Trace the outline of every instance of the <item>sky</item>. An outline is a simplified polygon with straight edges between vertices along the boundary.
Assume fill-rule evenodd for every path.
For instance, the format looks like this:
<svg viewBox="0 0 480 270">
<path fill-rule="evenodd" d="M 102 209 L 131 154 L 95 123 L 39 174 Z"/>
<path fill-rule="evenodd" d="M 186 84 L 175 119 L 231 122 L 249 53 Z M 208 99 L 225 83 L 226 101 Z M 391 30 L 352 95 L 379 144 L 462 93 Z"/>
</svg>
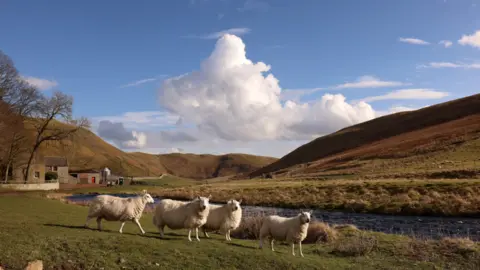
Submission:
<svg viewBox="0 0 480 270">
<path fill-rule="evenodd" d="M 59 90 L 74 97 L 74 115 L 88 117 L 92 122 L 91 131 L 122 150 L 155 153 L 183 152 L 188 153 L 243 153 L 279 157 L 318 137 L 386 114 L 422 108 L 430 105 L 479 93 L 480 76 L 480 0 L 412 0 L 392 1 L 370 0 L 357 1 L 283 0 L 245 0 L 79 1 L 0 0 L 0 49 L 12 58 L 21 76 L 46 94 Z"/>
</svg>

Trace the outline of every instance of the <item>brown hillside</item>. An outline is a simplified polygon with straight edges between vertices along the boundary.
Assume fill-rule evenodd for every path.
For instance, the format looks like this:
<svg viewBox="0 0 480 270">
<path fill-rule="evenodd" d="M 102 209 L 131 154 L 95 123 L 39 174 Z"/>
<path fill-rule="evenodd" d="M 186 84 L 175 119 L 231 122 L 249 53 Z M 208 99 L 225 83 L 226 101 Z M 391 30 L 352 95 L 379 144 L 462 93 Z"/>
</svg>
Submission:
<svg viewBox="0 0 480 270">
<path fill-rule="evenodd" d="M 415 111 L 403 112 L 385 116 L 340 130 L 329 135 L 318 138 L 298 148 L 277 161 L 250 174 L 252 178 L 267 173 L 271 173 L 295 175 L 334 174 L 365 174 L 411 173 L 419 169 L 441 169 L 447 167 L 445 162 L 450 164 L 455 163 L 472 166 L 480 165 L 480 94 L 467 97 L 435 105 Z"/>
<path fill-rule="evenodd" d="M 47 142 L 40 149 L 39 154 L 43 156 L 52 156 L 56 155 L 68 157 L 71 169 L 98 169 L 106 166 L 112 170 L 112 173 L 119 174 L 125 174 L 131 176 L 156 176 L 165 173 L 188 178 L 201 179 L 232 175 L 240 173 L 249 173 L 266 165 L 277 160 L 276 158 L 239 154 L 230 154 L 218 156 L 214 155 L 174 154 L 157 155 L 135 152 L 125 152 L 109 144 L 89 130 L 83 129 L 78 132 L 72 140 L 67 140 L 61 144 L 57 142 Z M 62 123 L 56 122 L 55 125 L 66 126 Z M 26 124 L 27 130 L 30 126 Z"/>
</svg>

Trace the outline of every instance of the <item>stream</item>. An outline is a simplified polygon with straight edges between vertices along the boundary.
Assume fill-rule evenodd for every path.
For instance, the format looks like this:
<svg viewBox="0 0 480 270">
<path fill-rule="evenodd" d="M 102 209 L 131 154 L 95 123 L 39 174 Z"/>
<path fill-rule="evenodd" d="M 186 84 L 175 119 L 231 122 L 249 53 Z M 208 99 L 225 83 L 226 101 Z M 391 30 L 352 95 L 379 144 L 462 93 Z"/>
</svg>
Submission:
<svg viewBox="0 0 480 270">
<path fill-rule="evenodd" d="M 352 224 L 363 230 L 368 230 L 386 233 L 407 235 L 425 239 L 438 239 L 444 237 L 468 237 L 475 241 L 480 241 L 480 219 L 476 218 L 444 217 L 418 216 L 407 216 L 351 213 L 335 211 L 326 211 L 318 209 L 311 209 L 313 212 L 312 220 L 321 221 L 331 225 L 338 224 Z M 299 210 L 295 209 L 273 207 L 251 206 L 242 205 L 243 217 L 255 216 L 261 214 L 275 214 L 283 216 L 293 216 L 298 214 Z M 94 198 L 98 194 L 76 194 L 64 198 L 72 202 L 87 202 Z M 155 204 L 147 204 L 147 208 L 152 208 L 163 198 L 154 198 Z M 109 194 L 121 197 L 132 197 L 137 195 L 125 194 Z"/>
</svg>

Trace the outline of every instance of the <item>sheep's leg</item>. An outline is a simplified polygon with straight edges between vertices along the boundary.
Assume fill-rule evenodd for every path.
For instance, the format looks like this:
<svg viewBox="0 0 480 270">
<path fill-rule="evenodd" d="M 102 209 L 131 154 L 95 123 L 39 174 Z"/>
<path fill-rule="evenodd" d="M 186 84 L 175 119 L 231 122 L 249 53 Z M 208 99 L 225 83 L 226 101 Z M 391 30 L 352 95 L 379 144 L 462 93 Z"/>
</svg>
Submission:
<svg viewBox="0 0 480 270">
<path fill-rule="evenodd" d="M 123 228 L 125 224 L 125 222 L 122 222 L 119 230 L 120 233 L 123 233 Z"/>
<path fill-rule="evenodd" d="M 160 233 L 160 237 L 163 238 L 164 236 L 164 229 L 165 225 L 161 224 L 163 225 L 159 225 L 158 228 Z"/>
<path fill-rule="evenodd" d="M 200 241 L 198 234 L 198 230 L 199 232 L 198 227 L 195 228 L 196 237 L 197 241 Z"/>
<path fill-rule="evenodd" d="M 94 217 L 87 216 L 86 221 L 84 227 L 87 228 L 88 228 L 88 225 L 89 221 Z"/>
<path fill-rule="evenodd" d="M 294 246 L 294 242 L 292 242 L 292 255 L 295 256 Z"/>
<path fill-rule="evenodd" d="M 210 238 L 209 235 L 208 235 L 205 227 L 202 227 L 203 232 L 205 237 L 208 238 Z"/>
<path fill-rule="evenodd" d="M 232 240 L 230 238 L 230 230 L 227 230 L 225 234 L 226 240 L 228 241 Z"/>
<path fill-rule="evenodd" d="M 142 227 L 138 219 L 134 219 L 134 224 L 135 222 L 141 231 L 143 235 L 144 233 L 145 235 L 145 232 Z"/>
<path fill-rule="evenodd" d="M 192 241 L 191 237 L 191 233 L 192 229 L 189 229 L 188 236 L 188 240 L 191 241 Z"/>
<path fill-rule="evenodd" d="M 271 250 L 274 252 L 275 251 L 274 248 L 274 241 L 273 236 L 270 242 L 271 246 Z"/>
<path fill-rule="evenodd" d="M 98 230 L 102 231 L 100 230 L 102 230 L 101 225 L 101 220 L 102 218 L 101 217 L 97 217 L 96 222 L 97 220 L 97 226 Z"/>
<path fill-rule="evenodd" d="M 259 248 L 262 249 L 263 247 L 263 237 L 264 236 L 260 235 L 259 240 Z"/>
<path fill-rule="evenodd" d="M 304 257 L 302 250 L 302 246 L 301 241 L 297 244 L 299 245 L 299 249 L 301 257 Z"/>
</svg>

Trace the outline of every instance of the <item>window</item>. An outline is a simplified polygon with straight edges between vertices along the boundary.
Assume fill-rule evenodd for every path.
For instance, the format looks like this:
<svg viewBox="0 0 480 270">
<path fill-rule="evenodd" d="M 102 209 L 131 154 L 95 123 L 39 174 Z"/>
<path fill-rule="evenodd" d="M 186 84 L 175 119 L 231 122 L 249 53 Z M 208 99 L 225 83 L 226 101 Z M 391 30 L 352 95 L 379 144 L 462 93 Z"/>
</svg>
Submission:
<svg viewBox="0 0 480 270">
<path fill-rule="evenodd" d="M 57 166 L 53 166 L 53 171 L 55 171 L 55 173 L 58 169 L 58 167 Z"/>
<path fill-rule="evenodd" d="M 39 171 L 35 171 L 34 176 L 35 178 L 39 178 L 40 176 L 40 172 Z"/>
</svg>

